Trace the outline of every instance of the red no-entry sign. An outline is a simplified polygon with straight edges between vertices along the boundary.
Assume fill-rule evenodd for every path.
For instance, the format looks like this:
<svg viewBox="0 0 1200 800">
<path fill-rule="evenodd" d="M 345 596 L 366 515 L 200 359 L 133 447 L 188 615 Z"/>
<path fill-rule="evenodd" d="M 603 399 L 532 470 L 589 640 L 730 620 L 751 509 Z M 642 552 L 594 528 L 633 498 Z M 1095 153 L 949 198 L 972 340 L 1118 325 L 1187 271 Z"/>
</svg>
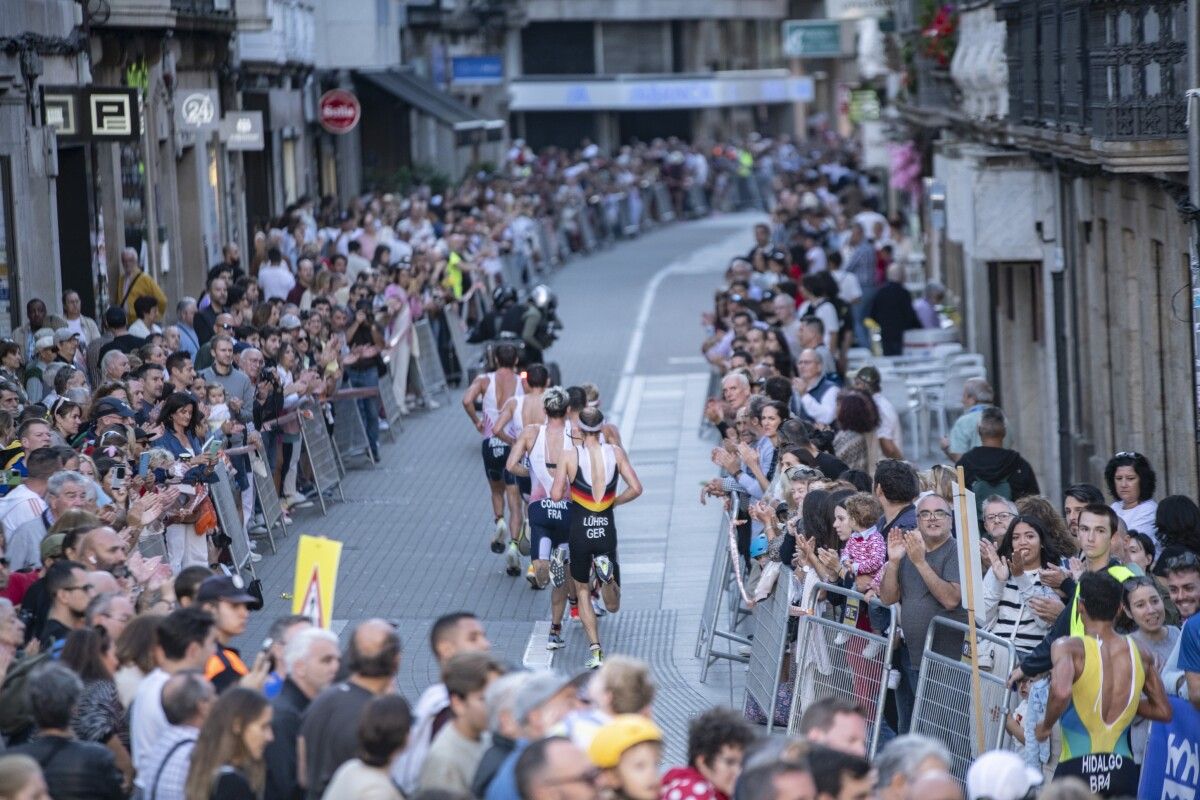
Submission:
<svg viewBox="0 0 1200 800">
<path fill-rule="evenodd" d="M 336 134 L 344 134 L 352 130 L 358 124 L 361 114 L 361 106 L 355 95 L 348 91 L 340 89 L 334 89 L 323 94 L 319 100 L 318 111 L 319 122 L 326 131 Z"/>
</svg>

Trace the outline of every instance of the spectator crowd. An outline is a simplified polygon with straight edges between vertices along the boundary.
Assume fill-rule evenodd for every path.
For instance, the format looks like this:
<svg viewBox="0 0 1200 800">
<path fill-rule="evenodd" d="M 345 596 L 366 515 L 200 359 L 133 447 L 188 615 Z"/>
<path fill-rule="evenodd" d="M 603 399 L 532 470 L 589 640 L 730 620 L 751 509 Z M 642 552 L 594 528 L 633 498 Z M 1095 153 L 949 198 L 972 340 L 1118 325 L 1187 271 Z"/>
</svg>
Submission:
<svg viewBox="0 0 1200 800">
<path fill-rule="evenodd" d="M 1171 718 L 1167 695 L 1200 698 L 1200 507 L 1184 496 L 1155 499 L 1155 471 L 1142 455 L 1122 451 L 1108 463 L 1105 489 L 1077 484 L 1059 503 L 1041 496 L 1032 468 L 1014 451 L 986 381 L 969 384 L 970 403 L 946 442 L 946 453 L 996 491 L 982 503 L 983 629 L 1011 643 L 1021 657 L 1008 676 L 1025 700 L 1007 721 L 1014 747 L 980 756 L 959 784 L 945 743 L 908 730 L 927 630 L 935 618 L 963 621 L 948 466 L 919 471 L 905 460 L 899 422 L 872 367 L 847 371 L 853 344 L 899 353 L 905 329 L 940 327 L 944 289 L 931 283 L 914 302 L 902 270 L 912 246 L 904 220 L 880 215 L 878 187 L 856 171 L 850 152 L 806 155 L 788 141 L 756 140 L 708 149 L 665 140 L 604 155 L 593 145 L 536 155 L 518 141 L 497 173 L 473 176 L 445 193 L 375 194 L 346 205 L 302 200 L 257 235 L 247 253 L 228 243 L 198 298 L 168 299 L 132 249 L 123 252 L 114 302 L 94 321 L 71 290 L 54 314 L 42 298 L 28 300 L 24 323 L 0 344 L 0 675 L 0 798 L 124 798 L 204 800 L 390 798 L 517 800 L 754 800 L 1077 797 L 1120 793 L 1135 784 L 1151 721 Z M 427 643 L 441 678 L 411 702 L 395 691 L 404 646 L 392 622 L 368 618 L 340 636 L 301 616 L 279 615 L 256 653 L 238 649 L 251 613 L 265 613 L 262 587 L 239 571 L 212 504 L 219 464 L 231 474 L 254 559 L 267 525 L 250 471 L 266 469 L 287 517 L 311 506 L 318 492 L 299 437 L 300 419 L 334 420 L 330 402 L 338 391 L 390 385 L 401 411 L 434 404 L 419 381 L 417 326 L 425 321 L 447 377 L 465 384 L 469 365 L 457 363 L 452 325 L 484 322 L 496 287 L 531 281 L 564 258 L 655 221 L 755 205 L 769 211 L 747 255 L 732 262 L 710 313 L 703 353 L 722 378 L 705 416 L 721 437 L 711 456 L 720 473 L 702 491 L 730 507 L 751 594 L 791 591 L 803 613 L 832 614 L 863 632 L 892 635 L 894 685 L 882 710 L 866 697 L 805 701 L 791 738 L 761 736 L 755 724 L 791 711 L 790 694 L 774 708 L 709 709 L 691 720 L 685 741 L 673 742 L 656 723 L 656 680 L 645 662 L 614 654 L 578 676 L 515 669 L 495 656 L 481 620 L 464 611 L 437 618 Z M 355 395 L 373 459 L 386 426 L 376 394 Z M 962 637 L 949 632 L 932 641 L 937 653 L 962 656 Z M 862 601 L 839 604 L 817 584 L 840 584 Z M 885 729 L 877 753 L 869 735 L 878 715 Z M 890 633 L 884 605 L 904 609 Z M 1082 685 L 1104 701 L 1084 708 Z M 994 652 L 988 670 L 1011 670 Z"/>
</svg>

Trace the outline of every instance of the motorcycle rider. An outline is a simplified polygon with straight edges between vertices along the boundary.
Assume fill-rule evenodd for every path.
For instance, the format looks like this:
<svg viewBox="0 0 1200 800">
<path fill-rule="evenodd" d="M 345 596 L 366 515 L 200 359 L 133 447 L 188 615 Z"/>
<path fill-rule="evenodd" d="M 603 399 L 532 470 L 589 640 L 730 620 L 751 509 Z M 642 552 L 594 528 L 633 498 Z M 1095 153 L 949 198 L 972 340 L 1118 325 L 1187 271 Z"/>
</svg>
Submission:
<svg viewBox="0 0 1200 800">
<path fill-rule="evenodd" d="M 560 323 L 555 312 L 557 301 L 552 291 L 543 283 L 530 290 L 525 306 L 510 307 L 504 314 L 501 325 L 502 330 L 519 335 L 524 343 L 522 362 L 526 364 L 543 363 L 543 351 L 554 342 Z"/>
<path fill-rule="evenodd" d="M 513 287 L 501 285 L 496 287 L 492 293 L 492 310 L 485 314 L 471 331 L 468 342 L 473 343 L 480 343 L 495 339 L 504 328 L 505 315 L 514 308 L 523 314 L 523 307 L 519 305 L 517 292 Z"/>
</svg>

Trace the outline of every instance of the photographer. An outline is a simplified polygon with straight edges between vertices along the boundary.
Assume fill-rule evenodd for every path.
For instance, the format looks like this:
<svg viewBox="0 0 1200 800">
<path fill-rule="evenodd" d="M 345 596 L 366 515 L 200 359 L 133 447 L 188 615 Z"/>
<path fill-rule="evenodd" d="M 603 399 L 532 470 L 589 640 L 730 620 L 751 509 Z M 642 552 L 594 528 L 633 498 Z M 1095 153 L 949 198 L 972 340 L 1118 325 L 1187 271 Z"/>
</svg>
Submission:
<svg viewBox="0 0 1200 800">
<path fill-rule="evenodd" d="M 543 363 L 543 351 L 552 345 L 561 326 L 556 314 L 556 298 L 549 288 L 543 284 L 533 288 L 519 317 L 519 326 L 515 314 L 511 313 L 505 315 L 502 325 L 503 330 L 518 334 L 524 343 L 522 364 Z"/>
<path fill-rule="evenodd" d="M 385 344 L 382 332 L 374 320 L 371 301 L 362 299 L 355 308 L 354 317 L 346 332 L 346 341 L 351 353 L 343 359 L 347 381 L 352 388 L 378 388 L 380 375 L 385 372 L 382 356 Z M 372 458 L 375 462 L 379 461 L 378 437 L 379 433 L 379 395 L 358 398 L 357 405 L 364 422 Z"/>
</svg>

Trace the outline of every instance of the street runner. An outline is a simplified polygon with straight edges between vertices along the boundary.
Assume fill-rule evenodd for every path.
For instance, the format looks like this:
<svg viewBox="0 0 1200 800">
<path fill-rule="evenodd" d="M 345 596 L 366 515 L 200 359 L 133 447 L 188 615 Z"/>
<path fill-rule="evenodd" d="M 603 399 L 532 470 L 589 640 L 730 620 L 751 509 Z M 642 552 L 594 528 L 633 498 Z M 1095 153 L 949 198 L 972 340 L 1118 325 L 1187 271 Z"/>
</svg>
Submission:
<svg viewBox="0 0 1200 800">
<path fill-rule="evenodd" d="M 500 408 L 512 397 L 523 394 L 522 380 L 516 371 L 518 351 L 512 344 L 502 343 L 495 348 L 496 370 L 478 376 L 463 396 L 462 404 L 469 418 L 483 437 L 481 449 L 495 522 L 494 532 L 491 539 L 491 548 L 494 553 L 505 555 L 507 575 L 519 576 L 521 558 L 517 541 L 520 531 L 520 508 L 510 507 L 508 523 L 505 519 L 506 486 L 505 465 L 510 445 L 496 435 Z M 482 416 L 476 412 L 475 401 L 482 401 Z"/>
<path fill-rule="evenodd" d="M 552 617 L 547 649 L 558 649 L 566 645 L 562 633 L 562 622 L 568 597 L 574 588 L 567 585 L 566 566 L 569 559 L 568 539 L 571 515 L 571 503 L 567 500 L 555 500 L 551 497 L 556 471 L 566 452 L 573 449 L 567 418 L 568 396 L 563 387 L 550 387 L 541 398 L 546 419 L 545 423 L 526 425 L 510 451 L 507 468 L 516 475 L 528 474 L 532 485 L 527 517 L 530 529 L 532 582 L 538 589 L 552 583 L 551 602 Z"/>
<path fill-rule="evenodd" d="M 524 372 L 525 394 L 512 397 L 504 404 L 496 424 L 496 436 L 511 447 L 525 428 L 542 424 L 546 418 L 542 401 L 543 395 L 549 382 L 549 373 L 546 367 L 540 364 L 532 364 Z M 527 469 L 525 474 L 516 473 L 506 467 L 506 495 L 510 509 L 516 504 L 521 520 L 518 538 L 519 549 L 522 555 L 530 555 L 530 539 L 529 520 L 524 511 L 530 500 L 531 490 L 530 478 Z M 534 576 L 534 567 L 531 561 L 526 572 L 526 578 L 534 589 L 545 588 L 545 581 L 538 582 Z"/>
<path fill-rule="evenodd" d="M 571 525 L 568 540 L 571 554 L 570 573 L 577 596 L 588 596 L 593 569 L 606 609 L 611 613 L 619 610 L 620 592 L 619 565 L 617 561 L 617 538 L 612 509 L 637 498 L 642 492 L 642 484 L 621 446 L 600 442 L 605 417 L 598 409 L 586 408 L 580 412 L 578 425 L 584 443 L 564 452 L 556 474 L 551 496 L 555 500 L 571 499 Z M 590 652 L 584 668 L 593 669 L 604 663 L 595 614 L 590 603 L 579 603 L 580 618 L 589 640 Z M 626 482 L 626 489 L 617 495 L 618 476 Z"/>
</svg>

